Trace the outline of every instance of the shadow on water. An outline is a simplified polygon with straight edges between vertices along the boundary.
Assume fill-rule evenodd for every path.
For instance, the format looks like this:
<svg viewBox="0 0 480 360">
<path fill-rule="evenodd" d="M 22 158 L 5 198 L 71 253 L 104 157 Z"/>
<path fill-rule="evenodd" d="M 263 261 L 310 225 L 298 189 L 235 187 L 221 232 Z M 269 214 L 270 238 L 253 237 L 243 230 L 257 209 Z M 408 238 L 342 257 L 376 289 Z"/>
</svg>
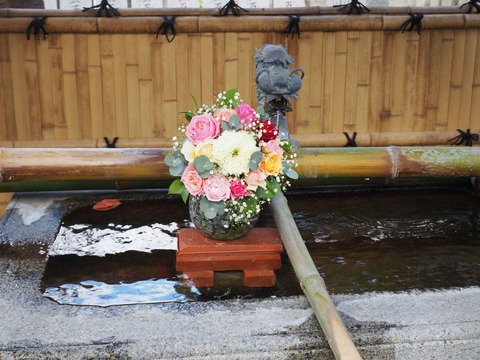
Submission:
<svg viewBox="0 0 480 360">
<path fill-rule="evenodd" d="M 331 293 L 360 293 L 368 291 L 395 291 L 480 285 L 480 200 L 478 195 L 463 190 L 423 189 L 419 190 L 400 190 L 300 193 L 288 195 L 289 205 L 302 235 L 318 269 Z M 171 249 L 163 250 L 149 243 L 148 248 L 135 251 L 127 246 L 124 252 L 102 256 L 86 253 L 79 255 L 69 254 L 70 249 L 60 255 L 50 256 L 42 280 L 42 293 L 60 303 L 103 306 L 135 303 L 199 301 L 239 298 L 260 298 L 302 294 L 285 253 L 282 258 L 282 269 L 276 271 L 277 282 L 274 288 L 247 288 L 241 285 L 241 272 L 216 272 L 215 287 L 201 289 L 185 287 L 181 273 L 175 272 L 175 251 Z M 125 240 L 124 231 L 134 231 L 136 237 L 148 236 L 148 228 L 157 223 L 162 235 L 154 234 L 153 238 L 175 238 L 176 229 L 190 226 L 186 206 L 179 200 L 167 198 L 159 200 L 126 201 L 115 210 L 99 213 L 86 206 L 75 210 L 63 219 L 62 229 L 74 228 L 67 236 L 69 242 L 75 232 L 84 244 L 101 243 L 114 236 L 122 243 L 130 244 L 130 240 Z M 273 220 L 267 209 L 262 215 L 258 227 L 275 227 Z"/>
</svg>

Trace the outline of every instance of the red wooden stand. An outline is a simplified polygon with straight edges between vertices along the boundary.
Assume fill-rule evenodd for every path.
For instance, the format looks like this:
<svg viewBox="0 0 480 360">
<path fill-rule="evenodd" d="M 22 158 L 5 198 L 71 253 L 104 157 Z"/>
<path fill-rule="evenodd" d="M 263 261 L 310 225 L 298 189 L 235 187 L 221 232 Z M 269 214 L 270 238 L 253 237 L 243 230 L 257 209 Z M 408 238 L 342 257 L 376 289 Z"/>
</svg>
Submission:
<svg viewBox="0 0 480 360">
<path fill-rule="evenodd" d="M 245 236 L 236 240 L 227 241 L 211 239 L 202 234 L 199 230 L 191 228 L 180 229 L 177 235 L 178 239 L 178 249 L 176 257 L 176 270 L 182 272 L 189 281 L 185 281 L 187 286 L 195 285 L 197 287 L 210 287 L 214 285 L 214 271 L 220 271 L 243 270 L 243 284 L 248 287 L 269 287 L 274 286 L 276 280 L 274 270 L 281 268 L 281 260 L 280 255 L 283 249 L 278 230 L 271 228 L 255 228 Z"/>
</svg>

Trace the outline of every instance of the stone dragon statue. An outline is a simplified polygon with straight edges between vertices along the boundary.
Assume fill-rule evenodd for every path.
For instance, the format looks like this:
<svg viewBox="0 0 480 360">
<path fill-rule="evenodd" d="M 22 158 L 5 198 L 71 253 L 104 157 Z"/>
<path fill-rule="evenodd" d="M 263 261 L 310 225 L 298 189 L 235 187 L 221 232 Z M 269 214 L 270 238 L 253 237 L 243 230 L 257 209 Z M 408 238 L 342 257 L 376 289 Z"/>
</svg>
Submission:
<svg viewBox="0 0 480 360">
<path fill-rule="evenodd" d="M 290 140 L 287 122 L 285 116 L 286 112 L 292 111 L 290 98 L 297 99 L 299 91 L 302 85 L 302 80 L 304 76 L 304 71 L 298 67 L 290 71 L 290 66 L 294 64 L 293 58 L 289 55 L 284 47 L 280 45 L 265 44 L 259 49 L 257 49 L 254 57 L 256 73 L 256 80 L 257 96 L 259 103 L 269 115 L 279 130 L 282 138 Z"/>
</svg>

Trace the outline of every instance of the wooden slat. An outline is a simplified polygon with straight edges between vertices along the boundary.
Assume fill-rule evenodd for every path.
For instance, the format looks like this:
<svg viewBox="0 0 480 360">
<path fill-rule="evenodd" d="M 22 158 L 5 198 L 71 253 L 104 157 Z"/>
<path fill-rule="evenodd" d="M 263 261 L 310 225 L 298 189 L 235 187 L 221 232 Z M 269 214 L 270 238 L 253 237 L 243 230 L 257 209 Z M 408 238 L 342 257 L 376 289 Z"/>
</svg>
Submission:
<svg viewBox="0 0 480 360">
<path fill-rule="evenodd" d="M 201 52 L 200 35 L 195 34 L 191 35 L 189 33 L 188 38 L 188 54 L 189 74 L 191 74 L 189 77 L 189 89 L 192 96 L 196 99 L 200 106 L 210 99 L 203 99 L 202 96 L 201 68 Z"/>
<path fill-rule="evenodd" d="M 428 35 L 419 37 L 417 68 L 416 73 L 417 75 L 415 83 L 415 100 L 413 114 L 413 121 L 412 130 L 417 131 L 426 131 L 426 96 L 429 67 L 430 50 L 430 42 L 431 36 Z"/>
<path fill-rule="evenodd" d="M 17 139 L 30 139 L 31 135 L 29 123 L 28 104 L 27 98 L 25 95 L 27 92 L 27 86 L 25 78 L 24 44 L 21 35 L 17 34 L 9 34 L 9 46 L 11 62 L 11 66 L 13 85 L 13 95 L 17 133 Z"/>
<path fill-rule="evenodd" d="M 428 32 L 430 39 L 429 65 L 427 74 L 428 78 L 426 97 L 426 122 L 425 131 L 431 131 L 436 130 L 436 123 L 439 103 L 438 105 L 439 88 L 441 72 L 441 60 L 440 56 L 442 48 L 442 34 L 439 32 Z"/>
<path fill-rule="evenodd" d="M 447 30 L 443 30 L 443 36 L 442 43 L 440 72 L 437 119 L 436 120 L 435 130 L 447 130 L 448 124 L 448 110 L 450 91 L 451 74 L 453 55 L 454 40 L 453 37 L 453 31 Z"/>
<path fill-rule="evenodd" d="M 214 94 L 217 94 L 222 91 L 226 90 L 226 76 L 225 47 L 225 33 L 214 33 L 213 36 L 213 51 L 215 55 L 213 59 L 213 67 L 215 70 L 213 74 L 214 88 Z M 193 75 L 190 71 L 189 76 L 190 77 Z M 253 54 L 253 52 L 250 53 Z"/>
<path fill-rule="evenodd" d="M 334 132 L 334 127 L 333 106 L 335 95 L 335 66 L 336 62 L 335 51 L 335 44 L 336 36 L 334 32 L 324 34 L 323 59 L 323 70 L 322 68 L 323 82 L 321 85 L 323 89 L 322 102 L 322 132 L 327 133 Z"/>
<path fill-rule="evenodd" d="M 171 137 L 175 135 L 177 131 L 177 121 L 179 113 L 177 107 L 177 89 L 176 74 L 177 70 L 176 57 L 176 42 L 167 43 L 166 39 L 162 39 L 163 59 L 162 57 L 163 74 L 164 98 L 163 96 L 164 106 L 164 113 L 163 120 L 165 124 L 165 132 L 164 137 Z"/>
<path fill-rule="evenodd" d="M 125 42 L 125 58 L 126 74 L 128 121 L 128 131 L 129 137 L 141 137 L 141 120 L 140 115 L 141 111 L 140 100 L 139 71 L 137 45 L 138 47 L 137 35 L 124 36 Z"/>
<path fill-rule="evenodd" d="M 480 124 L 480 101 L 475 99 L 480 99 L 480 34 L 478 31 L 477 33 L 476 56 L 475 54 L 476 64 L 473 79 L 473 84 L 470 116 L 469 125 L 470 128 L 473 128 L 479 124 Z"/>
<path fill-rule="evenodd" d="M 392 112 L 393 75 L 394 61 L 394 33 L 387 33 L 384 37 L 383 49 L 382 74 L 382 82 L 383 86 L 381 96 L 382 94 L 382 109 L 380 115 L 379 131 L 390 131 L 391 118 Z"/>
<path fill-rule="evenodd" d="M 22 96 L 26 97 L 28 106 L 27 110 L 28 112 L 28 116 L 27 120 L 29 124 L 30 135 L 30 139 L 36 139 L 34 140 L 42 139 L 42 129 L 41 110 L 40 97 L 38 83 L 38 76 L 36 47 L 34 42 L 27 42 L 24 47 L 25 53 L 25 74 L 26 88 L 29 90 Z"/>
<path fill-rule="evenodd" d="M 393 44 L 394 48 L 393 55 L 391 104 L 390 111 L 391 111 L 390 118 L 390 122 L 389 131 L 402 131 L 403 127 L 405 108 L 405 93 L 404 89 L 405 83 L 405 68 L 407 45 L 407 36 L 406 36 L 400 32 L 394 34 Z"/>
<path fill-rule="evenodd" d="M 240 93 L 243 98 L 247 99 L 251 99 L 250 92 L 250 84 L 256 80 L 251 76 L 252 71 L 250 70 L 254 67 L 253 60 L 253 56 L 245 56 L 241 54 L 248 54 L 250 50 L 250 37 L 253 35 L 249 33 L 239 33 L 238 36 L 237 44 L 239 56 L 238 55 L 237 78 L 238 78 L 237 89 Z"/>
<path fill-rule="evenodd" d="M 400 127 L 402 131 L 408 131 L 414 127 L 414 110 L 415 100 L 417 96 L 422 96 L 422 94 L 416 94 L 416 84 L 419 55 L 419 35 L 413 32 L 407 34 L 404 34 L 406 39 L 405 67 L 403 91 L 404 95 L 403 116 L 401 127 Z"/>
<path fill-rule="evenodd" d="M 112 49 L 113 55 L 115 98 L 115 112 L 117 135 L 119 137 L 129 137 L 128 110 L 126 67 L 125 61 L 126 61 L 125 35 L 121 34 L 112 34 Z"/>
<path fill-rule="evenodd" d="M 139 81 L 140 99 L 140 125 L 142 137 L 162 136 L 163 131 L 163 127 L 156 128 L 157 121 L 160 123 L 163 116 L 163 103 L 162 68 L 159 61 L 160 57 L 158 51 L 155 47 L 159 44 L 156 40 L 154 43 L 149 35 L 142 34 L 137 37 L 138 53 Z M 158 65 L 153 67 L 152 63 Z"/>
<path fill-rule="evenodd" d="M 74 34 L 62 34 L 62 60 L 63 78 L 64 90 L 65 108 L 64 112 L 68 135 L 68 139 L 77 139 L 81 138 L 81 134 L 78 115 L 79 114 L 78 107 L 77 83 L 75 61 Z"/>
<path fill-rule="evenodd" d="M 176 77 L 175 81 L 176 85 L 177 112 L 175 125 L 177 128 L 180 124 L 185 122 L 184 115 L 179 112 L 190 111 L 195 110 L 193 100 L 189 97 L 190 90 L 188 86 L 188 79 L 191 74 L 188 67 L 188 59 L 185 55 L 188 51 L 188 35 L 180 34 L 175 37 L 176 47 L 175 46 L 176 67 Z M 172 130 L 176 133 L 177 129 Z"/>
<path fill-rule="evenodd" d="M 303 89 L 308 87 L 308 100 L 307 103 L 308 107 L 308 112 L 307 117 L 309 120 L 309 132 L 314 133 L 321 133 L 323 120 L 322 117 L 322 100 L 324 92 L 323 87 L 324 79 L 322 70 L 324 66 L 324 34 L 316 32 L 310 34 L 312 47 L 310 48 L 309 57 L 310 71 L 305 75 Z M 303 98 L 307 98 L 302 92 L 301 97 Z"/>
<path fill-rule="evenodd" d="M 103 112 L 104 118 L 103 136 L 110 138 L 118 136 L 115 105 L 115 76 L 112 43 L 112 35 L 100 35 L 100 51 L 102 75 Z"/>
<path fill-rule="evenodd" d="M 87 35 L 83 34 L 75 35 L 75 41 L 74 45 L 75 51 L 75 65 L 76 73 L 77 95 L 79 131 L 80 131 L 79 136 L 82 139 L 89 139 L 93 136 L 91 124 L 91 118 L 89 82 L 89 74 L 88 69 L 89 67 Z"/>
<path fill-rule="evenodd" d="M 98 35 L 89 35 L 87 38 L 88 64 L 88 80 L 89 90 L 91 129 L 93 138 L 105 136 L 103 118 L 104 120 L 103 109 L 103 95 L 102 74 L 100 50 L 100 39 Z"/>
<path fill-rule="evenodd" d="M 225 35 L 226 51 L 225 49 L 226 72 L 226 82 L 225 80 L 226 89 L 236 88 L 238 85 L 237 79 L 238 73 L 238 62 L 237 58 L 238 54 L 237 41 L 237 33 L 226 33 Z"/>
<path fill-rule="evenodd" d="M 460 102 L 458 112 L 458 119 L 457 126 L 462 129 L 465 129 L 480 124 L 480 118 L 476 118 L 476 124 L 470 125 L 470 114 L 473 101 L 474 102 L 479 102 L 472 97 L 473 92 L 474 76 L 475 69 L 478 65 L 478 57 L 476 57 L 478 33 L 478 30 L 472 30 L 466 30 L 465 41 L 465 49 L 462 68 L 463 70 L 463 74 L 461 83 Z"/>
<path fill-rule="evenodd" d="M 456 31 L 452 34 L 454 35 L 452 63 L 450 73 L 451 71 L 450 90 L 449 95 L 447 123 L 447 130 L 453 130 L 459 128 L 458 121 L 459 110 L 463 76 L 463 70 L 466 41 L 466 31 Z"/>
<path fill-rule="evenodd" d="M 356 111 L 355 118 L 356 116 L 355 126 L 355 130 L 359 132 L 366 132 L 368 129 L 368 112 L 371 72 L 371 64 L 370 62 L 371 58 L 372 34 L 368 32 L 362 32 L 359 34 L 358 61 L 357 82 Z"/>
<path fill-rule="evenodd" d="M 356 115 L 357 93 L 357 80 L 358 66 L 359 58 L 358 60 L 359 44 L 359 32 L 352 31 L 348 32 L 347 45 L 346 63 L 345 86 L 345 91 L 344 122 L 344 130 L 348 132 L 356 130 Z"/>
<path fill-rule="evenodd" d="M 334 73 L 333 104 L 333 121 L 332 132 L 340 132 L 344 130 L 344 125 L 343 125 L 345 109 L 345 101 L 346 91 L 345 87 L 346 81 L 347 40 L 348 32 L 337 32 L 335 35 L 335 58 Z"/>
<path fill-rule="evenodd" d="M 299 92 L 301 98 L 306 99 L 310 99 L 312 81 L 314 81 L 313 77 L 320 75 L 311 70 L 311 56 L 310 54 L 313 49 L 313 43 L 310 32 L 302 33 L 303 41 L 298 44 L 298 57 L 296 57 L 296 61 L 301 64 L 303 69 L 308 76 L 303 80 L 302 87 Z M 301 102 L 296 100 L 294 109 L 295 115 L 295 120 L 293 129 L 289 126 L 289 131 L 293 133 L 305 133 L 312 132 L 312 125 L 320 120 L 314 117 L 309 117 L 309 101 Z M 297 39 L 291 39 L 292 42 Z M 289 42 L 289 44 L 289 50 L 291 47 Z"/>
<path fill-rule="evenodd" d="M 369 131 L 379 131 L 381 128 L 381 115 L 383 108 L 382 93 L 383 95 L 384 84 L 382 80 L 384 34 L 379 32 L 374 32 L 372 35 L 372 42 L 370 64 L 370 87 L 368 105 L 369 103 L 368 118 L 368 125 Z"/>
<path fill-rule="evenodd" d="M 200 35 L 201 57 L 201 65 L 200 69 L 201 83 L 201 95 L 204 102 L 208 104 L 211 104 L 214 97 L 214 93 L 213 74 L 214 71 L 213 66 L 213 35 L 208 33 Z M 232 72 L 231 75 L 232 77 L 236 77 L 236 72 Z M 233 35 L 236 37 L 236 34 Z M 227 85 L 228 88 L 228 82 Z"/>
<path fill-rule="evenodd" d="M 0 134 L 3 139 L 16 139 L 17 137 L 16 122 L 14 100 L 13 93 L 13 84 L 9 46 L 9 35 L 5 34 L 0 34 L 0 113 Z"/>
</svg>

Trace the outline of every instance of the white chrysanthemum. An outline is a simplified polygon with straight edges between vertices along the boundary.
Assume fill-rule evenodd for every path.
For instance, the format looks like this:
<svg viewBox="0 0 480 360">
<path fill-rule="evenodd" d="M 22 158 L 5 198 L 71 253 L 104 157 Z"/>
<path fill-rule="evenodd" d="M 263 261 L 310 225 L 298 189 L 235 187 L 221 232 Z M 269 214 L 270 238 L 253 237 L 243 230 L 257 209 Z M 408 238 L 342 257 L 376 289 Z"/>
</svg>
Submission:
<svg viewBox="0 0 480 360">
<path fill-rule="evenodd" d="M 188 140 L 186 140 L 183 145 L 181 151 L 185 158 L 188 162 L 193 162 L 194 158 L 196 157 L 195 152 L 195 145 Z"/>
<path fill-rule="evenodd" d="M 225 131 L 215 140 L 212 157 L 213 161 L 219 165 L 220 172 L 225 175 L 230 175 L 239 176 L 249 171 L 249 163 L 251 155 L 255 152 L 260 150 L 256 145 L 255 137 L 250 133 L 246 131 Z"/>
</svg>

